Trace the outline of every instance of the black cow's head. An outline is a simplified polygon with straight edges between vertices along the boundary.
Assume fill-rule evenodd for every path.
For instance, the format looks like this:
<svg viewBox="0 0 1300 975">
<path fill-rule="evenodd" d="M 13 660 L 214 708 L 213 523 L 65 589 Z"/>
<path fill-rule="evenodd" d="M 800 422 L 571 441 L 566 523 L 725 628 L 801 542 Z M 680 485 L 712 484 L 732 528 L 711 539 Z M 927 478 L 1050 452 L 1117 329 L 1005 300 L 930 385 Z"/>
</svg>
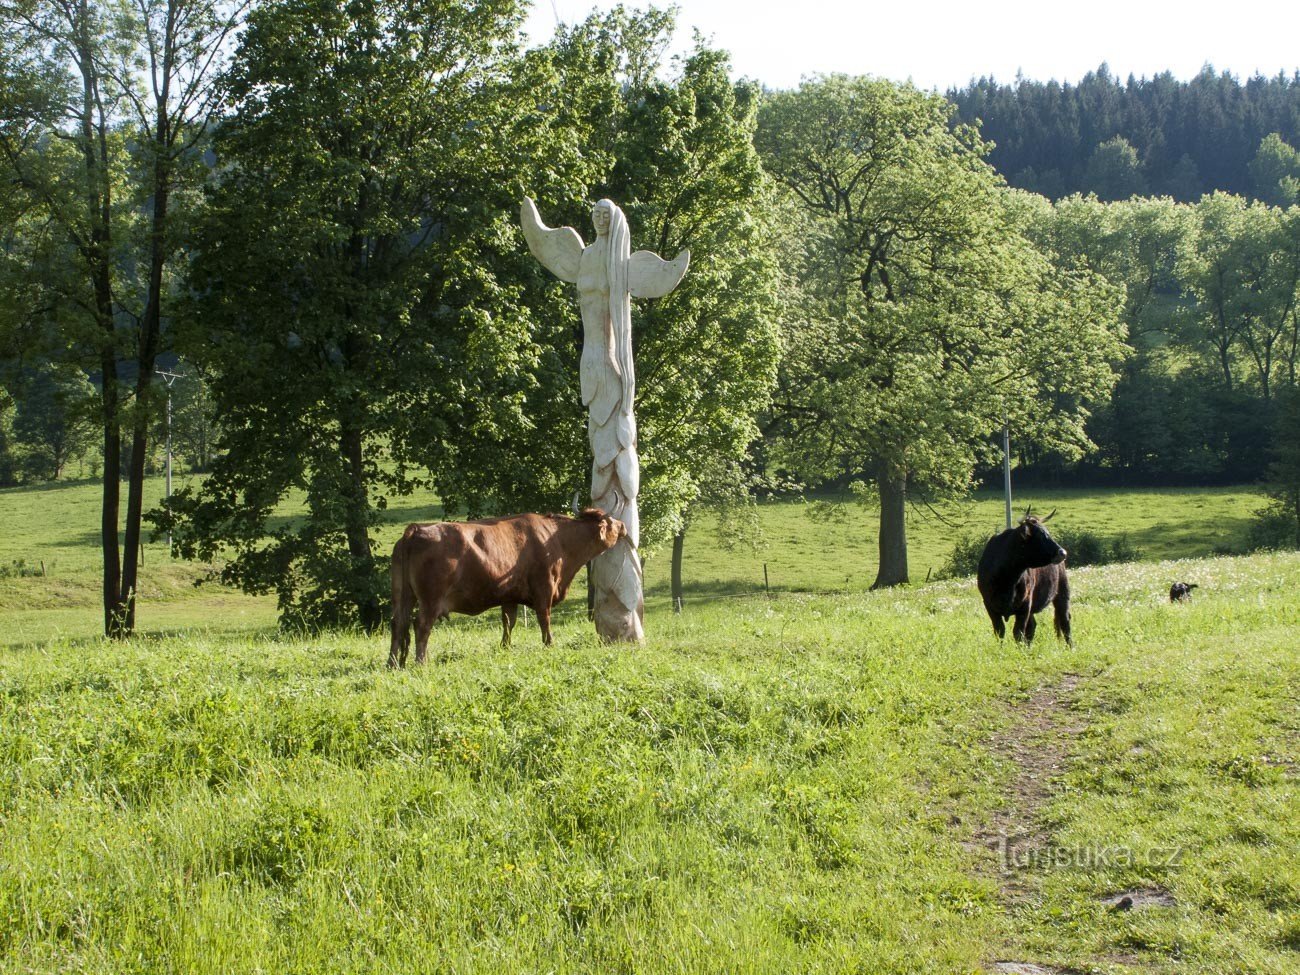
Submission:
<svg viewBox="0 0 1300 975">
<path fill-rule="evenodd" d="M 1016 533 L 1017 546 L 1028 568 L 1035 568 L 1064 562 L 1068 552 L 1052 538 L 1044 524 L 1056 514 L 1055 510 L 1044 518 L 1040 519 L 1031 515 L 1027 509 L 1025 517 L 1021 521 Z"/>
</svg>

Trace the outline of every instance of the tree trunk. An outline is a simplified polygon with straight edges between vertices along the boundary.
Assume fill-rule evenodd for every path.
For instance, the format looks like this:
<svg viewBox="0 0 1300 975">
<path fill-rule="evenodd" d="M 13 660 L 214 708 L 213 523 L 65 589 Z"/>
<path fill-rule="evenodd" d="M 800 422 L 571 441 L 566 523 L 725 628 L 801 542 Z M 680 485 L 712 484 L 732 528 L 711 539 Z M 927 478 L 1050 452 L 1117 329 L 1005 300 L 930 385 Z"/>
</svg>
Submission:
<svg viewBox="0 0 1300 975">
<path fill-rule="evenodd" d="M 113 312 L 111 246 L 111 186 L 108 161 L 107 122 L 99 106 L 99 82 L 89 29 L 89 14 L 85 2 L 77 6 L 73 42 L 82 79 L 80 123 L 85 184 L 84 191 L 88 237 L 81 250 L 88 267 L 94 300 L 95 324 L 100 334 L 101 416 L 104 446 L 104 462 L 101 512 L 102 586 L 105 634 L 111 637 L 120 635 L 126 614 L 121 599 L 121 563 L 118 542 L 118 525 L 120 510 L 121 440 L 120 405 L 117 369 L 117 331 Z"/>
<path fill-rule="evenodd" d="M 161 155 L 155 162 L 154 185 L 154 208 L 151 232 L 150 265 L 147 302 L 142 320 L 137 358 L 138 370 L 135 394 L 132 446 L 128 476 L 128 499 L 123 552 L 122 599 L 126 609 L 123 637 L 134 631 L 138 586 L 145 466 L 151 410 L 151 395 L 161 334 L 161 308 L 164 266 L 167 258 L 165 233 L 169 199 L 169 169 L 161 154 L 166 152 L 164 122 L 159 121 L 160 129 L 154 150 Z"/>
<path fill-rule="evenodd" d="M 881 503 L 879 530 L 879 562 L 878 573 L 872 589 L 904 584 L 909 581 L 905 516 L 906 510 L 906 476 L 892 476 L 885 474 L 878 477 Z"/>
<path fill-rule="evenodd" d="M 681 613 L 683 604 L 682 566 L 685 532 L 685 528 L 674 534 L 671 567 L 671 595 L 674 612 Z"/>
<path fill-rule="evenodd" d="M 367 523 L 368 499 L 365 479 L 362 431 L 357 424 L 344 422 L 341 433 L 341 449 L 347 473 L 346 495 L 344 499 L 344 528 L 353 571 L 353 596 L 360 624 L 365 631 L 372 632 L 380 627 L 382 620 L 381 606 L 375 588 L 375 564 L 369 540 Z"/>
<path fill-rule="evenodd" d="M 124 620 L 124 610 L 120 601 L 121 570 L 118 543 L 118 524 L 120 505 L 121 444 L 118 411 L 116 361 L 109 340 L 105 339 L 105 350 L 101 356 L 102 385 L 101 400 L 104 462 L 101 510 L 102 588 L 104 612 L 104 632 L 106 636 L 116 637 Z"/>
</svg>

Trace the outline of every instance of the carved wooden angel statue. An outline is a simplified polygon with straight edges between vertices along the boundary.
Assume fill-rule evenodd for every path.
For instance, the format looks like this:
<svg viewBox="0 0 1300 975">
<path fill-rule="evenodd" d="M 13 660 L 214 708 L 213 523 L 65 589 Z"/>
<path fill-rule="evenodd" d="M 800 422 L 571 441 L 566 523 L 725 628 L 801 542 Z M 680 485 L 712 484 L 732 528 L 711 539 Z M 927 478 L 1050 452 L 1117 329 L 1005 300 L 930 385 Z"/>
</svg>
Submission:
<svg viewBox="0 0 1300 975">
<path fill-rule="evenodd" d="M 669 262 L 648 251 L 631 252 L 628 224 L 619 206 L 604 198 L 591 209 L 597 239 L 587 247 L 573 227 L 549 228 L 542 223 L 533 200 L 525 197 L 520 211 L 524 234 L 533 255 L 561 280 L 577 284 L 584 334 L 580 371 L 581 399 L 588 409 L 588 435 L 593 454 L 591 497 L 594 504 L 625 523 L 629 537 L 595 559 L 591 564 L 596 632 L 606 641 L 640 641 L 644 635 L 641 561 L 635 549 L 639 542 L 637 427 L 634 414 L 635 387 L 630 297 L 655 298 L 670 293 L 684 276 L 690 260 L 686 250 Z"/>
</svg>

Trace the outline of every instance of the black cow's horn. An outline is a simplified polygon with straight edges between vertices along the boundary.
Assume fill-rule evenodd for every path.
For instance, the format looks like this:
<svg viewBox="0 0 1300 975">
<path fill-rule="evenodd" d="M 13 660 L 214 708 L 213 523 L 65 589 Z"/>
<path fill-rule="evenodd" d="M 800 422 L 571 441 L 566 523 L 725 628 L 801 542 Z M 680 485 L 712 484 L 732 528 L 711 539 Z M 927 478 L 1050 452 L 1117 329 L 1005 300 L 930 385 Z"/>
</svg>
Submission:
<svg viewBox="0 0 1300 975">
<path fill-rule="evenodd" d="M 1040 523 L 1045 523 L 1051 519 L 1054 516 L 1058 509 L 1054 508 L 1051 513 L 1047 516 L 1040 519 Z"/>
</svg>

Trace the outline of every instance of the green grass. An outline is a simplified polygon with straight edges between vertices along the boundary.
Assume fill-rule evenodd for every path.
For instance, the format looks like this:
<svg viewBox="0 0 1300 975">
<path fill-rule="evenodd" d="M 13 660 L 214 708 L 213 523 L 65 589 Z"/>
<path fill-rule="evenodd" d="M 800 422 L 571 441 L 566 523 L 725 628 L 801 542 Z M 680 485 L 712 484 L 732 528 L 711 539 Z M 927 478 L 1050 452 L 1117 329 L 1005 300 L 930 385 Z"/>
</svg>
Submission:
<svg viewBox="0 0 1300 975">
<path fill-rule="evenodd" d="M 652 607 L 645 648 L 601 647 L 580 620 L 560 624 L 556 647 L 543 650 L 532 627 L 506 652 L 489 626 L 438 627 L 426 669 L 387 673 L 384 640 L 344 634 L 310 639 L 210 632 L 115 643 L 67 640 L 0 652 L 0 972 L 975 972 L 999 958 L 1110 972 L 1295 972 L 1300 961 L 1300 818 L 1296 818 L 1300 691 L 1300 555 L 1258 556 L 1078 570 L 1075 649 L 1043 638 L 1032 649 L 995 643 L 968 580 L 893 592 L 739 600 L 700 605 L 681 617 Z M 1064 765 L 1042 802 L 1013 826 L 1045 835 L 1049 855 L 1008 882 L 982 835 L 1011 802 L 1010 790 L 1035 747 L 1022 702 L 1073 674 L 1061 716 L 1083 729 L 1059 742 Z M 1176 904 L 1116 915 L 1098 898 L 1134 886 L 1160 886 Z M 1195 602 L 1171 606 L 1162 591 L 1170 575 L 1201 582 Z"/>
<path fill-rule="evenodd" d="M 276 635 L 272 602 L 193 583 L 202 567 L 167 560 L 164 542 L 146 549 L 140 638 L 122 645 L 99 640 L 95 484 L 0 492 L 0 629 L 0 972 L 973 972 L 1004 959 L 1096 972 L 1293 972 L 1300 969 L 1300 820 L 1296 815 L 1300 733 L 1300 554 L 1200 559 L 1241 545 L 1258 496 L 1243 490 L 1042 493 L 1021 498 L 1073 528 L 1128 537 L 1152 562 L 1074 570 L 1076 649 L 1053 642 L 1045 624 L 1033 649 L 995 643 L 969 579 L 868 594 L 875 567 L 874 513 L 782 502 L 759 506 L 768 543 L 760 552 L 725 550 L 706 519 L 687 536 L 688 612 L 667 612 L 667 552 L 647 562 L 649 643 L 640 649 L 599 646 L 574 599 L 559 616 L 556 647 L 543 650 L 533 625 L 502 651 L 491 614 L 435 629 L 428 668 L 390 674 L 383 637 Z M 999 498 L 910 515 L 913 578 L 943 564 L 955 534 L 999 528 Z M 381 550 L 407 521 L 437 518 L 435 500 L 422 496 L 387 514 Z M 1116 914 L 1103 898 L 1141 887 L 1159 889 L 1173 904 Z M 1031 836 L 1032 857 L 1003 873 L 996 834 Z M 1175 577 L 1201 584 L 1193 603 L 1171 607 L 1164 594 Z M 764 562 L 777 598 L 735 597 L 761 587 Z"/>
</svg>

